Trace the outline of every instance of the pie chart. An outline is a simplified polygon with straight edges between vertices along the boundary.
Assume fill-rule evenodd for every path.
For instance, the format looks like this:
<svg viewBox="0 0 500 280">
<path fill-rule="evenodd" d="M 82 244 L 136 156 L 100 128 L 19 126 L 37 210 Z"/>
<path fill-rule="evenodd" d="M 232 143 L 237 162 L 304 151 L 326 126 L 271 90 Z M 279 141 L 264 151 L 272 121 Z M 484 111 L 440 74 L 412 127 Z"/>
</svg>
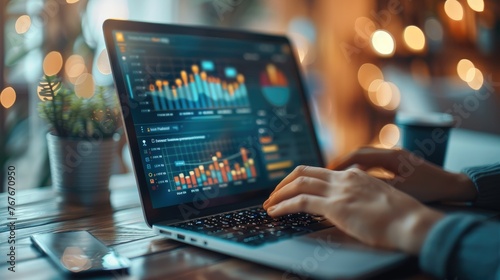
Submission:
<svg viewBox="0 0 500 280">
<path fill-rule="evenodd" d="M 273 64 L 267 64 L 265 71 L 262 72 L 260 76 L 260 82 L 262 89 L 263 94 L 266 99 L 271 105 L 279 107 L 285 106 L 288 102 L 290 97 L 290 90 L 288 86 L 288 82 L 284 74 Z"/>
</svg>

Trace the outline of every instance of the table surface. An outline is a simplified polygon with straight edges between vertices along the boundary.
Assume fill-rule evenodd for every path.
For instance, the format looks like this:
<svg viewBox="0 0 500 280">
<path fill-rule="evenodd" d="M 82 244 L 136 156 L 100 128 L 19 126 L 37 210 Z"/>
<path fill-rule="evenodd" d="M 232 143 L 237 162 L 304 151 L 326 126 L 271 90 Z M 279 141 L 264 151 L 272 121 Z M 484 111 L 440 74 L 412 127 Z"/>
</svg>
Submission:
<svg viewBox="0 0 500 280">
<path fill-rule="evenodd" d="M 4 257 L 0 259 L 0 279 L 59 279 L 64 277 L 55 266 L 51 264 L 49 259 L 32 246 L 29 236 L 33 234 L 74 230 L 87 230 L 122 255 L 131 259 L 131 266 L 127 275 L 115 275 L 110 278 L 117 278 L 202 279 L 283 279 L 283 272 L 278 270 L 180 243 L 154 234 L 144 221 L 134 178 L 131 174 L 112 176 L 110 184 L 112 193 L 111 198 L 111 207 L 103 209 L 89 209 L 61 204 L 55 192 L 49 187 L 16 192 L 16 273 L 10 273 Z M 451 170 L 459 170 L 463 163 L 471 164 L 471 154 L 477 159 L 477 163 L 484 163 L 498 158 L 500 137 L 485 135 L 481 137 L 474 133 L 457 131 L 450 142 L 446 167 Z M 430 279 L 419 271 L 415 261 L 413 260 L 398 268 L 377 278 L 382 279 Z M 0 230 L 0 251 L 3 256 L 8 247 L 7 240 L 9 233 L 6 226 L 8 215 L 6 207 L 1 207 L 0 216 L 2 223 Z M 7 194 L 0 195 L 0 205 L 7 205 Z"/>
<path fill-rule="evenodd" d="M 101 209 L 88 209 L 72 206 L 63 206 L 51 187 L 16 192 L 16 203 L 16 273 L 7 271 L 8 266 L 4 261 L 0 262 L 0 279 L 61 279 L 65 276 L 40 252 L 32 245 L 29 238 L 31 234 L 77 230 L 87 230 L 107 245 L 115 249 L 118 253 L 131 259 L 131 266 L 127 275 L 114 275 L 107 278 L 117 278 L 204 279 L 282 279 L 283 272 L 278 270 L 184 244 L 156 235 L 144 222 L 137 191 L 134 186 L 133 177 L 129 175 L 113 176 L 110 184 L 112 192 L 111 199 L 112 207 Z M 414 262 L 391 273 L 397 276 L 389 278 L 429 279 L 422 274 L 421 276 Z M 2 223 L 0 245 L 2 254 L 7 251 L 8 228 Z M 8 212 L 2 207 L 0 214 L 0 221 L 7 221 Z M 7 194 L 0 194 L 1 205 L 7 200 Z"/>
</svg>

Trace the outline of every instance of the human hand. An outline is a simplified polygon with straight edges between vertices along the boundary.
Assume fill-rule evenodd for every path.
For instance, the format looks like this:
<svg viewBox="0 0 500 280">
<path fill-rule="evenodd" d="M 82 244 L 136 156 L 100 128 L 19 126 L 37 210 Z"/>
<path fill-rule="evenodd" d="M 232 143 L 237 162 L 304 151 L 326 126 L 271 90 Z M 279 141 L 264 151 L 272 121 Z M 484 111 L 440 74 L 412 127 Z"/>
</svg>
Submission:
<svg viewBox="0 0 500 280">
<path fill-rule="evenodd" d="M 291 213 L 304 212 L 321 215 L 336 225 L 339 229 L 369 245 L 391 249 L 398 249 L 409 253 L 418 254 L 428 232 L 434 223 L 442 218 L 442 214 L 427 207 L 408 195 L 399 191 L 382 181 L 371 176 L 359 169 L 351 169 L 344 171 L 334 171 L 317 167 L 299 166 L 280 183 L 263 206 L 271 217 L 275 217 Z"/>
<path fill-rule="evenodd" d="M 353 165 L 357 166 L 363 170 L 368 170 L 372 168 L 382 168 L 396 175 L 393 179 L 386 180 L 387 183 L 399 189 L 424 202 L 437 201 L 473 201 L 477 192 L 471 180 L 464 174 L 454 173 L 448 172 L 435 165 L 428 162 L 405 150 L 381 149 L 368 147 L 362 148 L 352 153 L 333 169 L 338 170 L 343 170 Z"/>
</svg>

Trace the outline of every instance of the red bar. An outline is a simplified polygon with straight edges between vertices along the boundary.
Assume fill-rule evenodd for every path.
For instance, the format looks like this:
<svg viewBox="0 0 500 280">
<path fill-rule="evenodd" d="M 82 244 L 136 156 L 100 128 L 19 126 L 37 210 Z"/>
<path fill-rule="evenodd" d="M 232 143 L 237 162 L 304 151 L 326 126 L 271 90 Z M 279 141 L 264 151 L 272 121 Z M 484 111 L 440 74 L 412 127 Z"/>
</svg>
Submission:
<svg viewBox="0 0 500 280">
<path fill-rule="evenodd" d="M 243 148 L 240 148 L 240 150 L 242 157 L 244 163 L 247 162 L 248 158 L 247 156 L 247 152 L 245 148 L 241 147 Z"/>
<path fill-rule="evenodd" d="M 213 165 L 214 165 L 215 170 L 219 170 L 219 166 L 217 161 L 217 157 L 214 156 L 212 159 L 214 163 Z"/>
<path fill-rule="evenodd" d="M 240 168 L 240 171 L 242 175 L 243 179 L 247 179 L 248 177 L 246 171 L 245 167 L 244 169 L 243 167 L 243 171 L 242 173 Z"/>
<path fill-rule="evenodd" d="M 219 166 L 221 167 L 221 171 L 220 171 L 224 182 L 228 182 L 228 179 L 225 168 L 224 167 L 223 163 L 221 163 L 219 164 L 223 166 Z"/>
<path fill-rule="evenodd" d="M 236 178 L 239 180 L 241 179 L 240 172 L 240 167 L 239 163 L 235 163 Z"/>
<path fill-rule="evenodd" d="M 252 177 L 255 177 L 253 178 L 257 177 L 256 170 L 254 164 L 254 160 L 251 158 L 249 161 L 250 168 Z"/>
<path fill-rule="evenodd" d="M 207 180 L 208 180 L 208 184 L 210 185 L 214 184 L 212 178 L 209 177 Z"/>
</svg>

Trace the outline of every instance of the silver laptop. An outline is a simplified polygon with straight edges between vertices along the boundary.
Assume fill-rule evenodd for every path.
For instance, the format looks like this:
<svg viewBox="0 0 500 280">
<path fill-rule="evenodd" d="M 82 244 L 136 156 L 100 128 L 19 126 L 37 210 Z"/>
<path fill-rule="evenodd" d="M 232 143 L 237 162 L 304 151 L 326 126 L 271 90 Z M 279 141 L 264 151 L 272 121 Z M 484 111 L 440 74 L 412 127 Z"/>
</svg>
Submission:
<svg viewBox="0 0 500 280">
<path fill-rule="evenodd" d="M 294 274 L 317 278 L 358 278 L 376 274 L 397 264 L 406 258 L 404 254 L 377 250 L 363 246 L 342 233 L 321 217 L 299 213 L 275 219 L 270 218 L 260 206 L 278 183 L 299 164 L 323 166 L 323 161 L 315 134 L 306 95 L 293 49 L 288 39 L 283 37 L 237 31 L 123 21 L 109 20 L 104 23 L 105 40 L 120 101 L 126 132 L 130 147 L 145 220 L 157 233 L 182 242 L 284 270 L 284 278 Z"/>
</svg>

